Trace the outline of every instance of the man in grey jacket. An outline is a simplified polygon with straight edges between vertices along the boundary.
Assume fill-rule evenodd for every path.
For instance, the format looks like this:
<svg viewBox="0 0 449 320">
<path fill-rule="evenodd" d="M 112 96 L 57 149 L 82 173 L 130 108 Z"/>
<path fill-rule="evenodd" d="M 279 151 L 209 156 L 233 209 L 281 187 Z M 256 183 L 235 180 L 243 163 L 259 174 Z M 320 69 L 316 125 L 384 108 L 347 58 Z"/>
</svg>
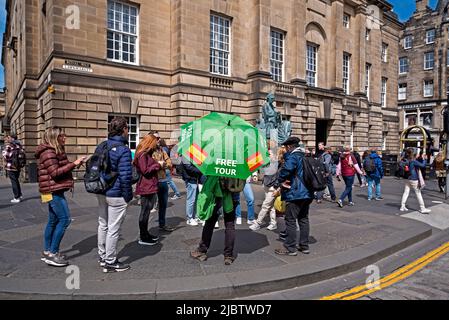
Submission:
<svg viewBox="0 0 449 320">
<path fill-rule="evenodd" d="M 323 163 L 325 168 L 326 174 L 326 179 L 327 185 L 331 198 L 332 201 L 336 201 L 336 196 L 335 189 L 333 184 L 333 180 L 332 163 L 332 157 L 328 147 L 326 147 L 322 142 L 318 144 L 319 150 L 319 154 L 321 153 L 320 157 L 319 158 Z M 319 191 L 321 192 L 317 192 L 317 203 L 321 203 L 322 200 L 324 195 L 324 191 Z"/>
</svg>

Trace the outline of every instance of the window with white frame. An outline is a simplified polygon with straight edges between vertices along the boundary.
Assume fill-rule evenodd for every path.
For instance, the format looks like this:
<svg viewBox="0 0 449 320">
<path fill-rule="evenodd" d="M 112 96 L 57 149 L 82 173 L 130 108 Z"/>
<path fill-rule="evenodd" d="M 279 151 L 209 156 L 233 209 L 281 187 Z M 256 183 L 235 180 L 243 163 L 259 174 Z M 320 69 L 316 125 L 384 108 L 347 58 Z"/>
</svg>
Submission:
<svg viewBox="0 0 449 320">
<path fill-rule="evenodd" d="M 417 125 L 417 112 L 416 110 L 412 110 L 410 111 L 406 111 L 405 114 L 405 123 L 407 127 L 408 127 L 412 126 Z"/>
<path fill-rule="evenodd" d="M 388 44 L 384 43 L 382 43 L 382 47 L 381 58 L 382 62 L 388 62 Z"/>
<path fill-rule="evenodd" d="M 406 57 L 401 57 L 399 60 L 399 74 L 404 74 L 408 72 L 409 71 L 408 58 Z"/>
<path fill-rule="evenodd" d="M 110 60 L 123 63 L 138 64 L 138 7 L 116 1 L 108 0 L 107 48 L 107 58 Z"/>
<path fill-rule="evenodd" d="M 109 125 L 114 118 L 115 117 L 123 117 L 127 120 L 128 126 L 128 139 L 129 147 L 133 153 L 137 148 L 138 143 L 139 145 L 139 137 L 140 133 L 139 128 L 139 124 L 138 117 L 134 116 L 120 115 L 109 114 L 111 115 L 108 115 L 108 123 Z"/>
<path fill-rule="evenodd" d="M 381 106 L 385 108 L 387 105 L 387 100 L 386 102 L 387 94 L 387 83 L 388 79 L 383 77 L 381 81 Z"/>
<path fill-rule="evenodd" d="M 230 74 L 230 41 L 231 23 L 230 19 L 225 18 L 221 16 L 211 14 L 210 17 L 210 72 L 216 74 L 227 76 L 231 75 Z"/>
<path fill-rule="evenodd" d="M 409 35 L 405 37 L 403 41 L 404 41 L 403 45 L 404 49 L 409 49 L 413 47 L 413 37 L 410 35 Z"/>
<path fill-rule="evenodd" d="M 368 64 L 367 62 L 365 69 L 365 92 L 369 101 L 370 98 L 370 87 L 371 69 L 371 64 Z"/>
<path fill-rule="evenodd" d="M 382 151 L 386 151 L 387 147 L 387 132 L 382 132 Z"/>
<path fill-rule="evenodd" d="M 431 29 L 426 31 L 426 44 L 431 44 L 435 42 L 435 31 L 436 33 L 435 29 Z"/>
<path fill-rule="evenodd" d="M 428 52 L 424 54 L 424 69 L 426 70 L 430 70 L 434 68 L 434 52 Z"/>
<path fill-rule="evenodd" d="M 398 85 L 398 100 L 406 100 L 407 98 L 407 83 L 403 83 Z"/>
<path fill-rule="evenodd" d="M 343 24 L 344 28 L 345 28 L 349 29 L 350 27 L 350 15 L 345 13 L 343 16 Z"/>
<path fill-rule="evenodd" d="M 347 53 L 344 53 L 343 56 L 343 89 L 346 94 L 349 94 L 350 90 L 350 63 L 351 55 Z"/>
<path fill-rule="evenodd" d="M 370 39 L 371 29 L 367 28 L 366 27 L 365 36 L 366 41 L 369 41 Z"/>
<path fill-rule="evenodd" d="M 318 86 L 317 85 L 317 58 L 318 46 L 314 44 L 307 44 L 307 51 L 306 72 L 306 80 L 308 85 L 314 87 Z"/>
<path fill-rule="evenodd" d="M 280 31 L 274 30 L 272 28 L 270 35 L 270 65 L 272 77 L 274 81 L 281 82 L 283 81 L 284 53 L 284 33 Z"/>
<path fill-rule="evenodd" d="M 432 97 L 434 94 L 434 84 L 433 80 L 425 80 L 424 83 L 424 87 L 423 92 L 424 97 Z"/>
<path fill-rule="evenodd" d="M 421 125 L 429 129 L 433 127 L 433 114 L 432 110 L 421 110 L 420 113 L 419 120 L 420 125 Z"/>
<path fill-rule="evenodd" d="M 351 126 L 350 141 L 350 146 L 352 150 L 354 147 L 354 140 L 355 128 L 356 124 L 355 122 L 351 122 Z"/>
</svg>

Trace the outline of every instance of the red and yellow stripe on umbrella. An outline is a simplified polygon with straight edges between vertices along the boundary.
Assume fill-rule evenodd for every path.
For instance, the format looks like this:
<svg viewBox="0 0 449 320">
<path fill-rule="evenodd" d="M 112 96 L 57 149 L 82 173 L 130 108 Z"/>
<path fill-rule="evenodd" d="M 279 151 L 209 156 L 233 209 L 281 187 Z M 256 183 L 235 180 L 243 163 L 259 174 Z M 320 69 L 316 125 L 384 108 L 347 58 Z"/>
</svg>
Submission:
<svg viewBox="0 0 449 320">
<path fill-rule="evenodd" d="M 208 155 L 205 151 L 200 148 L 196 143 L 193 143 L 189 148 L 187 152 L 188 156 L 196 163 L 200 166 L 201 166 L 203 162 L 204 162 Z"/>
<path fill-rule="evenodd" d="M 263 165 L 264 161 L 261 153 L 259 152 L 258 152 L 254 154 L 247 159 L 247 163 L 250 171 L 252 172 L 256 170 L 258 168 Z"/>
</svg>

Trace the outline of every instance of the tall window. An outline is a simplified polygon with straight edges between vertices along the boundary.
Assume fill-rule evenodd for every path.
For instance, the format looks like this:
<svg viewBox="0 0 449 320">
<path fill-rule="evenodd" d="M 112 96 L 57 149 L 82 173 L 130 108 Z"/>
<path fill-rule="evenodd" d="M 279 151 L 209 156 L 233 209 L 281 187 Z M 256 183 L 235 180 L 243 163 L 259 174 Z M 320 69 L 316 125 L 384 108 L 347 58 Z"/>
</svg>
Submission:
<svg viewBox="0 0 449 320">
<path fill-rule="evenodd" d="M 350 15 L 346 14 L 344 14 L 343 17 L 343 24 L 344 28 L 345 28 L 349 29 L 350 27 Z"/>
<path fill-rule="evenodd" d="M 426 44 L 430 44 L 435 42 L 435 29 L 431 29 L 426 31 Z"/>
<path fill-rule="evenodd" d="M 215 15 L 211 15 L 210 18 L 210 72 L 216 74 L 228 76 L 230 75 L 230 32 L 231 22 L 229 19 L 219 16 Z"/>
<path fill-rule="evenodd" d="M 108 0 L 108 19 L 107 42 L 107 58 L 111 60 L 124 63 L 137 64 L 138 62 L 138 8 L 134 6 L 116 1 Z"/>
<path fill-rule="evenodd" d="M 409 49 L 413 47 L 413 37 L 410 35 L 409 35 L 405 37 L 403 41 L 404 41 L 403 45 L 404 49 Z"/>
<path fill-rule="evenodd" d="M 128 126 L 128 139 L 129 147 L 132 151 L 133 153 L 137 148 L 137 146 L 139 142 L 139 133 L 140 135 L 139 128 L 138 119 L 136 116 L 116 115 L 111 114 L 109 115 L 108 116 L 108 123 L 110 123 L 114 117 L 119 116 L 123 116 L 126 120 L 127 118 Z"/>
<path fill-rule="evenodd" d="M 371 64 L 366 64 L 365 73 L 365 92 L 369 101 L 370 98 L 370 87 L 371 69 Z"/>
<path fill-rule="evenodd" d="M 366 41 L 369 41 L 370 39 L 370 37 L 371 29 L 367 28 L 366 27 L 365 36 Z"/>
<path fill-rule="evenodd" d="M 284 33 L 276 30 L 271 30 L 270 43 L 270 64 L 272 77 L 274 81 L 283 82 L 283 75 L 284 53 Z"/>
<path fill-rule="evenodd" d="M 344 53 L 343 56 L 343 89 L 346 94 L 349 94 L 350 88 L 350 61 L 351 55 L 347 53 Z"/>
<path fill-rule="evenodd" d="M 307 47 L 307 52 L 306 71 L 306 75 L 307 83 L 309 86 L 316 87 L 317 85 L 317 54 L 318 48 L 316 45 L 312 44 L 308 44 Z"/>
<path fill-rule="evenodd" d="M 382 107 L 386 107 L 387 105 L 387 100 L 386 102 L 387 94 L 387 83 L 388 79 L 383 77 L 381 83 L 381 105 Z"/>
<path fill-rule="evenodd" d="M 424 68 L 425 70 L 429 70 L 434 68 L 434 52 L 428 52 L 424 54 Z"/>
<path fill-rule="evenodd" d="M 424 97 L 432 97 L 434 94 L 434 84 L 433 80 L 425 80 L 424 83 L 424 88 L 423 92 Z"/>
<path fill-rule="evenodd" d="M 384 43 L 382 43 L 382 47 L 381 58 L 382 62 L 388 62 L 388 44 Z"/>
<path fill-rule="evenodd" d="M 399 74 L 404 74 L 408 72 L 409 71 L 408 58 L 406 57 L 401 57 L 399 60 Z"/>
<path fill-rule="evenodd" d="M 405 83 L 401 83 L 403 84 L 399 84 L 398 89 L 398 100 L 406 100 L 407 98 L 407 84 Z"/>
<path fill-rule="evenodd" d="M 421 125 L 427 128 L 432 128 L 433 126 L 433 114 L 432 110 L 424 110 L 420 112 L 420 118 L 419 120 Z"/>
<path fill-rule="evenodd" d="M 387 132 L 382 132 L 382 151 L 386 151 L 387 147 Z"/>
</svg>

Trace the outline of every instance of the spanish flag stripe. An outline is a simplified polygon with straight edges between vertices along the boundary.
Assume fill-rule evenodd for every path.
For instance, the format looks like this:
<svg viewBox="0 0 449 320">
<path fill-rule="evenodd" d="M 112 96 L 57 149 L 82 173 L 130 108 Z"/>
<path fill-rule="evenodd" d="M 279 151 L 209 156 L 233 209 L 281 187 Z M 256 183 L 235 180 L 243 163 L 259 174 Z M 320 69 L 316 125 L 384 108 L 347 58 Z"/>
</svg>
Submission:
<svg viewBox="0 0 449 320">
<path fill-rule="evenodd" d="M 194 147 L 195 148 L 200 152 L 206 157 L 208 156 L 207 152 L 206 152 L 199 146 L 195 143 L 193 143 L 191 147 Z"/>
<path fill-rule="evenodd" d="M 260 152 L 258 152 L 254 154 L 247 159 L 247 162 L 249 162 L 254 159 L 260 156 L 261 155 Z"/>
<path fill-rule="evenodd" d="M 249 168 L 251 172 L 255 171 L 255 170 L 261 166 L 262 166 L 263 162 L 261 162 L 257 163 L 255 166 Z"/>
<path fill-rule="evenodd" d="M 207 157 L 207 153 L 202 150 L 197 144 L 192 144 L 188 150 L 189 157 L 199 165 L 203 165 L 202 164 Z"/>
<path fill-rule="evenodd" d="M 188 156 L 196 163 L 201 166 L 202 164 L 202 162 L 191 153 L 192 152 L 187 151 Z"/>
<path fill-rule="evenodd" d="M 264 161 L 262 156 L 260 152 L 257 152 L 257 153 L 253 155 L 247 159 L 247 163 L 250 170 L 250 171 L 254 171 L 255 170 L 262 165 Z"/>
<path fill-rule="evenodd" d="M 249 167 L 251 167 L 261 162 L 263 162 L 263 157 L 260 155 L 258 156 L 257 157 L 253 159 L 248 161 L 247 164 L 248 162 Z"/>
</svg>

